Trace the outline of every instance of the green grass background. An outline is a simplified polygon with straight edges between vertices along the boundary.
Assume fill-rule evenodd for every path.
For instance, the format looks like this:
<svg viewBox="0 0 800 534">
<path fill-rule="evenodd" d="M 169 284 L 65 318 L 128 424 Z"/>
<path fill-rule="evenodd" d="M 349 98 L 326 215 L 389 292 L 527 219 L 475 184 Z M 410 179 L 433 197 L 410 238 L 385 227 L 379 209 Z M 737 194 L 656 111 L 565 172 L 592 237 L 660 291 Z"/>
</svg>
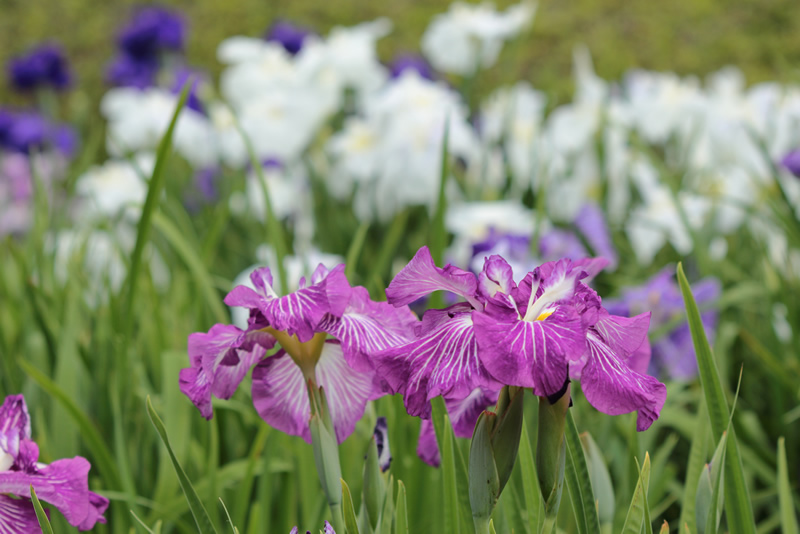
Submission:
<svg viewBox="0 0 800 534">
<path fill-rule="evenodd" d="M 581 42 L 590 47 L 598 73 L 609 80 L 619 78 L 627 69 L 635 67 L 702 75 L 733 63 L 743 70 L 749 83 L 767 80 L 794 81 L 800 78 L 800 14 L 795 0 L 672 0 L 661 2 L 649 0 L 541 0 L 532 31 L 506 50 L 500 62 L 480 82 L 481 93 L 498 84 L 526 78 L 552 95 L 555 101 L 566 101 L 572 93 L 572 49 Z M 380 42 L 381 59 L 389 59 L 395 51 L 418 51 L 420 37 L 432 16 L 446 10 L 450 0 L 376 2 L 367 0 L 339 0 L 327 3 L 310 0 L 239 0 L 227 2 L 211 1 L 170 0 L 162 3 L 184 12 L 189 23 L 188 62 L 216 74 L 220 69 L 214 53 L 220 41 L 235 34 L 261 35 L 273 20 L 280 16 L 325 33 L 336 24 L 348 25 L 385 15 L 395 21 L 394 32 Z M 57 0 L 0 0 L 0 59 L 2 63 L 40 41 L 50 39 L 62 42 L 76 70 L 78 87 L 93 101 L 104 92 L 103 72 L 114 51 L 114 36 L 139 1 Z M 24 103 L 5 86 L 0 87 L 0 102 Z M 502 8 L 514 2 L 504 1 L 496 3 Z"/>
</svg>

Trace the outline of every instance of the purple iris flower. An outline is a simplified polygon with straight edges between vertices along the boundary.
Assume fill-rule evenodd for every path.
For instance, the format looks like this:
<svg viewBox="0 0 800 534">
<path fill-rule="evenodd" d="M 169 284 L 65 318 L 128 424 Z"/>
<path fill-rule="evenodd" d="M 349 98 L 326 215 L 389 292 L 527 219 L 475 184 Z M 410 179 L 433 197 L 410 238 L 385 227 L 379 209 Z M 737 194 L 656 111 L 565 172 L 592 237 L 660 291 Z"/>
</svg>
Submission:
<svg viewBox="0 0 800 534">
<path fill-rule="evenodd" d="M 286 51 L 295 56 L 301 50 L 305 39 L 313 33 L 306 29 L 286 21 L 279 20 L 273 23 L 264 37 L 266 41 L 275 42 L 281 44 Z"/>
<path fill-rule="evenodd" d="M 416 319 L 407 307 L 397 308 L 385 303 L 371 301 L 365 287 L 350 287 L 341 264 L 330 271 L 320 264 L 309 281 L 302 279 L 298 290 L 282 297 L 275 293 L 269 268 L 258 268 L 250 277 L 256 290 L 243 286 L 235 287 L 225 298 L 226 305 L 245 307 L 251 311 L 247 330 L 228 325 L 215 325 L 207 334 L 197 333 L 189 336 L 189 354 L 192 366 L 180 372 L 181 391 L 188 396 L 206 418 L 212 416 L 211 397 L 230 398 L 249 369 L 254 365 L 252 395 L 256 411 L 270 425 L 289 434 L 311 439 L 309 427 L 310 408 L 306 385 L 309 380 L 325 390 L 332 419 L 339 443 L 348 437 L 363 414 L 367 402 L 385 394 L 386 388 L 373 369 L 372 355 L 393 345 L 407 342 L 411 338 Z M 264 356 L 277 343 L 281 347 L 273 356 Z"/>
<path fill-rule="evenodd" d="M 15 113 L 0 111 L 0 146 L 13 151 L 29 154 L 33 151 L 40 151 L 50 148 L 54 148 L 68 157 L 72 155 L 77 145 L 77 135 L 71 127 L 52 123 L 39 113 L 33 112 L 21 112 Z"/>
<path fill-rule="evenodd" d="M 171 11 L 156 7 L 146 7 L 137 11 L 130 23 L 121 30 L 118 39 L 119 48 L 131 57 L 141 60 L 155 57 L 163 50 L 170 50 L 179 51 L 183 49 L 185 33 L 185 24 L 183 18 L 178 14 Z"/>
<path fill-rule="evenodd" d="M 796 149 L 786 154 L 781 161 L 782 166 L 785 168 L 795 176 L 800 178 L 800 149 Z"/>
<path fill-rule="evenodd" d="M 612 313 L 624 315 L 640 313 L 645 309 L 652 310 L 650 330 L 658 330 L 685 314 L 684 302 L 678 285 L 674 279 L 674 267 L 666 267 L 643 285 L 624 290 L 620 299 L 606 300 L 605 305 Z M 682 380 L 693 379 L 697 374 L 697 362 L 688 322 L 683 321 L 663 336 L 652 343 L 652 357 L 649 363 L 649 372 L 657 376 L 667 376 L 673 379 Z M 694 285 L 693 290 L 698 305 L 702 308 L 710 306 L 719 298 L 721 288 L 719 282 L 713 278 L 707 278 Z M 714 307 L 700 313 L 707 339 L 713 344 L 718 318 L 718 310 Z"/>
<path fill-rule="evenodd" d="M 175 70 L 173 82 L 170 89 L 173 94 L 179 94 L 188 80 L 192 79 L 192 83 L 189 92 L 186 103 L 187 107 L 204 115 L 206 114 L 202 101 L 198 93 L 202 84 L 206 83 L 205 76 L 201 73 L 184 66 L 182 66 Z"/>
<path fill-rule="evenodd" d="M 106 74 L 106 81 L 112 85 L 122 87 L 132 87 L 143 89 L 154 86 L 159 69 L 159 61 L 157 57 L 143 58 L 137 59 L 123 52 L 118 55 L 109 65 Z"/>
<path fill-rule="evenodd" d="M 8 71 L 12 86 L 20 91 L 28 91 L 43 87 L 50 87 L 56 90 L 66 89 L 70 84 L 71 76 L 68 64 L 61 48 L 53 44 L 45 44 L 39 46 L 22 56 L 13 59 L 9 62 Z"/>
<path fill-rule="evenodd" d="M 408 344 L 388 349 L 378 355 L 378 370 L 394 392 L 402 393 L 409 414 L 426 418 L 430 416 L 430 400 L 438 395 L 462 397 L 478 386 L 490 390 L 506 385 L 531 388 L 536 395 L 547 397 L 561 391 L 568 378 L 582 378 L 582 387 L 589 401 L 600 410 L 613 415 L 637 410 L 639 414 L 637 429 L 644 430 L 657 418 L 666 396 L 666 388 L 654 378 L 638 373 L 629 366 L 628 359 L 645 344 L 649 314 L 631 318 L 611 316 L 601 307 L 599 296 L 581 280 L 599 271 L 608 261 L 603 259 L 563 260 L 545 263 L 526 275 L 518 286 L 514 281 L 511 266 L 500 256 L 489 256 L 478 276 L 449 265 L 442 269 L 436 267 L 427 248 L 423 247 L 389 285 L 387 294 L 390 304 L 403 305 L 435 290 L 447 290 L 467 300 L 443 310 L 428 310 L 416 330 L 416 339 Z"/>
<path fill-rule="evenodd" d="M 413 71 L 423 78 L 430 80 L 434 80 L 434 71 L 424 58 L 418 55 L 412 54 L 400 54 L 389 65 L 391 76 L 393 78 L 397 78 L 405 71 Z"/>
<path fill-rule="evenodd" d="M 81 457 L 57 460 L 47 465 L 38 463 L 39 449 L 31 437 L 31 425 L 28 410 L 22 395 L 7 396 L 0 409 L 0 531 L 29 534 L 41 532 L 30 496 L 30 485 L 34 487 L 38 498 L 49 503 L 60 511 L 71 525 L 82 530 L 90 530 L 97 523 L 106 523 L 103 515 L 109 504 L 109 500 L 88 490 L 89 461 Z"/>
</svg>

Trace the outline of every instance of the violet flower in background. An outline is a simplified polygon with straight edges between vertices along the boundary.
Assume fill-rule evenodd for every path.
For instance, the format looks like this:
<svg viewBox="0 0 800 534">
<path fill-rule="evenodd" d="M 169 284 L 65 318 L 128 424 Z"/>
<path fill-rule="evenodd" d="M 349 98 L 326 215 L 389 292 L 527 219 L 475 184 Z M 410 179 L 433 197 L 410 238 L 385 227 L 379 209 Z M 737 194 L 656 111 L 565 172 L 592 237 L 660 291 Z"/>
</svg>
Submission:
<svg viewBox="0 0 800 534">
<path fill-rule="evenodd" d="M 71 157 L 76 149 L 78 142 L 77 134 L 69 125 L 53 123 L 37 112 L 33 111 L 12 112 L 0 109 L 0 149 L 28 154 L 36 152 L 43 152 L 49 149 L 54 149 L 64 156 Z"/>
<path fill-rule="evenodd" d="M 391 77 L 396 78 L 400 76 L 404 71 L 409 70 L 415 71 L 423 78 L 430 80 L 434 80 L 435 78 L 433 69 L 423 57 L 413 54 L 400 54 L 393 59 L 389 66 Z"/>
<path fill-rule="evenodd" d="M 185 37 L 185 23 L 182 17 L 177 13 L 157 7 L 147 7 L 137 11 L 129 23 L 121 30 L 117 40 L 119 52 L 108 68 L 106 76 L 108 82 L 116 86 L 136 87 L 142 89 L 155 85 L 161 65 L 162 56 L 168 52 L 179 52 L 183 50 Z"/>
<path fill-rule="evenodd" d="M 555 226 L 541 233 L 537 246 L 537 254 L 531 252 L 531 235 L 527 233 L 497 231 L 492 225 L 488 227 L 482 241 L 473 241 L 471 245 L 471 257 L 468 264 L 472 272 L 479 273 L 487 256 L 496 255 L 503 257 L 512 268 L 515 279 L 519 279 L 523 274 L 531 271 L 542 262 L 553 261 L 563 258 L 575 260 L 591 257 L 601 257 L 608 261 L 607 269 L 612 270 L 616 268 L 618 261 L 618 254 L 612 242 L 609 230 L 602 212 L 595 204 L 588 203 L 583 206 L 573 223 L 577 231 Z M 585 242 L 591 250 L 587 249 Z"/>
<path fill-rule="evenodd" d="M 313 35 L 311 31 L 283 20 L 280 20 L 273 23 L 267 31 L 264 37 L 265 41 L 280 43 L 284 49 L 292 55 L 296 55 L 302 48 L 305 40 L 308 36 Z"/>
<path fill-rule="evenodd" d="M 619 299 L 607 299 L 604 303 L 611 313 L 622 315 L 638 314 L 646 310 L 651 311 L 650 332 L 655 331 L 685 314 L 684 302 L 678 285 L 674 276 L 674 268 L 669 265 L 641 286 L 625 289 Z M 678 380 L 689 380 L 697 375 L 697 362 L 688 321 L 683 321 L 664 336 L 652 342 L 652 357 L 648 371 L 655 376 L 663 376 Z M 693 292 L 698 305 L 702 309 L 714 305 L 721 292 L 720 282 L 713 278 L 707 278 L 693 285 Z M 713 344 L 718 318 L 718 310 L 712 307 L 700 313 L 707 339 Z"/>
<path fill-rule="evenodd" d="M 139 59 L 154 57 L 161 52 L 167 50 L 180 51 L 184 48 L 185 28 L 185 23 L 182 17 L 178 13 L 158 7 L 146 7 L 138 10 L 128 24 L 121 30 L 117 41 L 120 49 L 130 56 Z"/>
<path fill-rule="evenodd" d="M 81 530 L 90 530 L 98 523 L 106 523 L 103 515 L 109 504 L 109 500 L 88 490 L 88 473 L 91 467 L 88 461 L 81 457 L 57 460 L 47 465 L 38 463 L 39 449 L 31 437 L 31 423 L 26 404 L 22 395 L 11 395 L 6 398 L 0 409 L 0 531 L 18 534 L 42 533 L 30 497 L 30 485 L 34 487 L 39 499 L 50 504 L 59 510 L 71 525 Z"/>
<path fill-rule="evenodd" d="M 800 149 L 796 149 L 788 153 L 783 157 L 780 164 L 796 177 L 800 177 Z"/>
<path fill-rule="evenodd" d="M 60 91 L 69 87 L 71 80 L 71 74 L 67 60 L 60 46 L 53 44 L 43 44 L 18 57 L 11 59 L 7 67 L 11 85 L 16 89 L 22 91 L 30 91 L 47 87 Z"/>
</svg>

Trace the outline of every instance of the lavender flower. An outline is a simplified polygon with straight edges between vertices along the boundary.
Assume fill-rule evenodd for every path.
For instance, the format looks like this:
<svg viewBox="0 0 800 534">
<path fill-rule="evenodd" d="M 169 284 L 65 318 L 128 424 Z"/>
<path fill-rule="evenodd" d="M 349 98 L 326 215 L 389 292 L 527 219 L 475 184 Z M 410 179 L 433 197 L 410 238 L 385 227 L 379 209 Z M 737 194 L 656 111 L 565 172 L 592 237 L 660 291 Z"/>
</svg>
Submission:
<svg viewBox="0 0 800 534">
<path fill-rule="evenodd" d="M 418 55 L 412 54 L 401 54 L 396 57 L 389 66 L 392 78 L 398 78 L 404 71 L 409 70 L 417 72 L 423 78 L 430 80 L 435 80 L 434 71 L 425 59 Z"/>
<path fill-rule="evenodd" d="M 310 408 L 306 385 L 310 381 L 324 389 L 338 441 L 342 442 L 352 431 L 363 414 L 367 402 L 385 394 L 385 387 L 375 373 L 371 359 L 373 353 L 410 340 L 416 319 L 408 309 L 371 301 L 365 287 L 349 287 L 342 264 L 330 271 L 320 264 L 308 283 L 302 278 L 298 290 L 280 298 L 272 288 L 272 277 L 268 268 L 257 269 L 250 277 L 255 289 L 244 286 L 235 287 L 225 299 L 227 305 L 248 308 L 250 315 L 246 331 L 227 325 L 216 325 L 207 333 L 192 334 L 189 339 L 189 354 L 192 366 L 180 372 L 181 391 L 188 396 L 206 418 L 212 417 L 211 396 L 229 399 L 249 369 L 254 365 L 252 395 L 256 410 L 267 423 L 291 435 L 298 435 L 310 442 L 309 418 Z M 277 342 L 281 348 L 272 357 L 263 357 Z"/>
<path fill-rule="evenodd" d="M 64 155 L 68 157 L 74 153 L 77 145 L 77 135 L 70 126 L 52 123 L 39 113 L 30 111 L 22 112 L 11 112 L 0 109 L 0 148 L 5 148 L 11 151 L 26 153 L 41 151 L 51 148 L 55 148 Z"/>
<path fill-rule="evenodd" d="M 43 44 L 33 49 L 26 54 L 13 59 L 9 62 L 8 71 L 12 87 L 22 91 L 28 91 L 46 87 L 50 87 L 56 90 L 66 89 L 70 85 L 71 75 L 67 61 L 60 47 L 53 44 Z"/>
<path fill-rule="evenodd" d="M 275 42 L 281 44 L 286 51 L 295 56 L 302 48 L 305 40 L 312 32 L 287 21 L 279 20 L 272 24 L 264 37 L 266 41 Z"/>
<path fill-rule="evenodd" d="M 613 313 L 623 315 L 635 314 L 647 309 L 652 311 L 650 327 L 651 331 L 660 329 L 685 313 L 684 302 L 678 286 L 674 278 L 674 267 L 668 266 L 642 285 L 624 290 L 620 299 L 608 299 L 605 306 Z M 691 379 L 697 375 L 697 362 L 688 322 L 683 321 L 652 344 L 652 358 L 648 361 L 643 362 L 643 366 L 653 375 L 664 376 L 679 380 Z M 720 294 L 720 284 L 716 279 L 707 278 L 694 285 L 693 290 L 698 306 L 707 307 L 715 302 Z M 718 309 L 710 308 L 700 314 L 707 337 L 713 344 L 718 316 Z"/>
<path fill-rule="evenodd" d="M 137 59 L 144 59 L 154 57 L 163 50 L 170 50 L 179 51 L 183 49 L 185 33 L 185 24 L 181 16 L 171 11 L 156 7 L 148 7 L 138 10 L 128 25 L 123 28 L 118 37 L 119 48 L 130 56 Z"/>
<path fill-rule="evenodd" d="M 185 33 L 185 24 L 181 16 L 170 11 L 154 7 L 147 7 L 138 11 L 128 25 L 123 28 L 118 37 L 119 53 L 108 67 L 106 78 L 111 85 L 136 87 L 142 89 L 155 85 L 163 53 L 170 51 L 181 51 L 184 45 Z"/>
<path fill-rule="evenodd" d="M 786 154 L 781 161 L 782 166 L 785 168 L 795 176 L 800 178 L 800 149 L 796 149 Z"/>
<path fill-rule="evenodd" d="M 62 459 L 46 465 L 37 462 L 39 453 L 36 443 L 31 440 L 31 424 L 26 404 L 22 395 L 7 396 L 0 409 L 0 531 L 24 534 L 32 534 L 41 532 L 30 496 L 30 487 L 33 486 L 39 499 L 48 502 L 60 511 L 71 525 L 82 530 L 90 530 L 97 523 L 106 523 L 103 515 L 109 504 L 109 500 L 88 490 L 89 461 L 81 457 Z"/>
</svg>

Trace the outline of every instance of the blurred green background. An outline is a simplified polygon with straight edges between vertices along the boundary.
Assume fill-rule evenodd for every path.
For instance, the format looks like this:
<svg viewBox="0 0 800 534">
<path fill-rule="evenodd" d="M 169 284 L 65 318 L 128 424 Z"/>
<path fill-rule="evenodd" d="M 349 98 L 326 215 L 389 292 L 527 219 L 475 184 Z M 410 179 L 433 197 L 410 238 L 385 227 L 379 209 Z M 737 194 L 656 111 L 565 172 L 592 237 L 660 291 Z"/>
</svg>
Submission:
<svg viewBox="0 0 800 534">
<path fill-rule="evenodd" d="M 505 50 L 500 62 L 481 80 L 481 93 L 500 83 L 526 79 L 553 96 L 553 103 L 568 100 L 572 92 L 572 50 L 576 44 L 585 43 L 591 51 L 598 74 L 607 79 L 617 79 L 630 67 L 703 75 L 727 65 L 735 65 L 743 70 L 749 84 L 765 80 L 794 81 L 800 79 L 800 16 L 796 0 L 671 0 L 663 3 L 650 0 L 541 0 L 532 31 Z M 227 2 L 209 1 L 171 0 L 159 3 L 183 11 L 189 23 L 188 62 L 217 75 L 220 68 L 215 55 L 216 47 L 224 38 L 238 34 L 260 36 L 273 20 L 279 17 L 304 25 L 324 34 L 335 24 L 349 25 L 384 15 L 394 20 L 394 31 L 380 43 L 381 58 L 387 60 L 397 51 L 418 51 L 420 37 L 432 16 L 446 10 L 450 0 L 376 2 L 368 0 L 338 0 L 332 3 L 309 0 L 239 0 Z M 55 0 L 0 0 L 0 59 L 2 63 L 42 40 L 55 40 L 63 44 L 77 74 L 77 85 L 93 101 L 104 92 L 103 73 L 113 54 L 116 32 L 140 1 Z M 4 83 L 0 88 L 0 103 L 21 102 Z M 507 0 L 497 3 L 499 8 L 515 3 Z"/>
</svg>

